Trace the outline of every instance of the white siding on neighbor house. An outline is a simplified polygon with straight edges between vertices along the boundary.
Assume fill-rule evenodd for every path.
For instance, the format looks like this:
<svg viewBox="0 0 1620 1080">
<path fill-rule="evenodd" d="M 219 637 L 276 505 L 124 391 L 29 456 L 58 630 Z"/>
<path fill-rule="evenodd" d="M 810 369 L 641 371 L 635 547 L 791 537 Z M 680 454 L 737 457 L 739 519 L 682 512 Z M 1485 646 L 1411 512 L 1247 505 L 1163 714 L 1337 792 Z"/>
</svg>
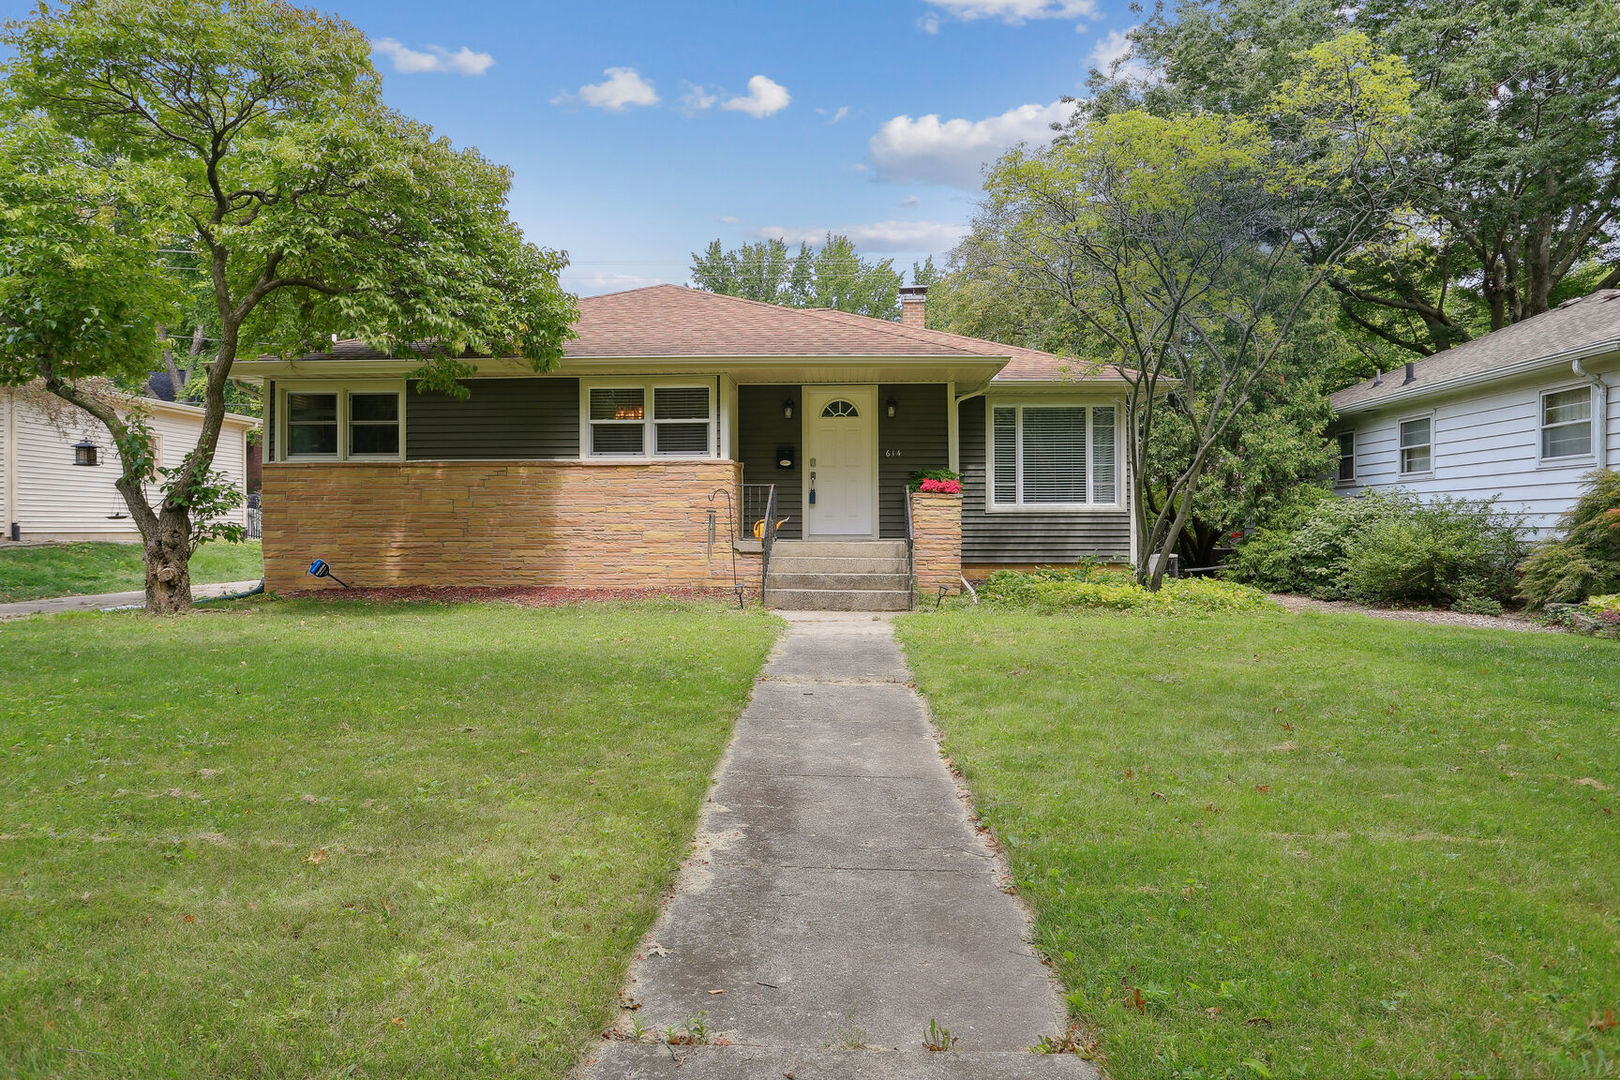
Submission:
<svg viewBox="0 0 1620 1080">
<path fill-rule="evenodd" d="M 87 414 L 65 406 L 60 430 L 47 413 L 21 395 L 0 389 L 0 415 L 10 416 L 12 429 L 0 443 L 8 460 L 0 463 L 0 472 L 14 477 L 9 499 L 0 501 L 6 509 L 5 536 L 9 537 L 10 523 L 19 523 L 21 539 L 136 539 L 138 534 L 114 485 L 120 467 L 107 430 Z M 195 444 L 201 425 L 201 414 L 153 408 L 147 420 L 158 442 L 160 466 L 175 467 Z M 213 468 L 226 474 L 238 488 L 245 491 L 246 429 L 238 422 L 227 422 L 221 431 Z M 75 466 L 73 445 L 86 436 L 98 446 L 99 465 L 92 467 Z M 228 518 L 245 525 L 245 509 L 237 508 Z"/>
<path fill-rule="evenodd" d="M 1537 382 L 1507 388 L 1483 388 L 1466 396 L 1419 402 L 1344 418 L 1333 429 L 1355 431 L 1355 482 L 1334 484 L 1336 492 L 1349 496 L 1370 489 L 1402 488 L 1426 497 L 1499 498 L 1502 507 L 1523 514 L 1535 537 L 1554 531 L 1559 518 L 1582 493 L 1582 478 L 1595 468 L 1595 456 L 1543 462 L 1540 455 L 1542 393 L 1591 385 L 1566 371 L 1561 375 L 1551 374 Z M 1432 415 L 1432 472 L 1404 477 L 1399 474 L 1399 428 L 1402 421 Z M 1620 466 L 1620 382 L 1612 372 L 1606 376 L 1608 401 L 1608 467 Z"/>
</svg>

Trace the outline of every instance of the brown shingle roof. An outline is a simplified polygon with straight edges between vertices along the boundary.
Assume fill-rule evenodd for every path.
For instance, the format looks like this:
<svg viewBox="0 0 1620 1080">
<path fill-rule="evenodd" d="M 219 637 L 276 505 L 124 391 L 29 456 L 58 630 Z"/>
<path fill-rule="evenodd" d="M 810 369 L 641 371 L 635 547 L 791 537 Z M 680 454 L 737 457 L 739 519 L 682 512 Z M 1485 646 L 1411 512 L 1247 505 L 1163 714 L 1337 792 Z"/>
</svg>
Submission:
<svg viewBox="0 0 1620 1080">
<path fill-rule="evenodd" d="M 1413 381 L 1407 384 L 1400 369 L 1385 374 L 1381 380 L 1367 380 L 1332 395 L 1330 401 L 1336 411 L 1376 408 L 1384 401 L 1405 401 L 1445 388 L 1456 382 L 1544 359 L 1550 360 L 1582 347 L 1612 345 L 1620 349 L 1620 290 L 1606 289 L 1562 304 L 1558 307 L 1413 363 Z"/>
<path fill-rule="evenodd" d="M 898 323 L 827 309 L 795 309 L 673 285 L 655 286 L 580 299 L 574 338 L 565 343 L 565 356 L 572 359 L 622 359 L 640 357 L 957 357 L 1010 358 L 994 381 L 1116 381 L 1118 370 L 966 336 L 902 326 Z M 307 359 L 371 359 L 383 356 L 360 341 L 342 341 L 327 352 Z"/>
</svg>

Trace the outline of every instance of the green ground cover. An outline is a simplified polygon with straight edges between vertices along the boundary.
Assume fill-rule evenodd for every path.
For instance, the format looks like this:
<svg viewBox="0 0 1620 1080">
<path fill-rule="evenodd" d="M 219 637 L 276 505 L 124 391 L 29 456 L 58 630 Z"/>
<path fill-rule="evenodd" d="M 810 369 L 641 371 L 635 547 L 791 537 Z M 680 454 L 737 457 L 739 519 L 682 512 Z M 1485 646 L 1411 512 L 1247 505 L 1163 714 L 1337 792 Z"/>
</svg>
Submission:
<svg viewBox="0 0 1620 1080">
<path fill-rule="evenodd" d="M 145 572 L 139 543 L 107 542 L 68 542 L 38 546 L 0 547 L 0 603 L 61 596 L 140 590 L 145 587 Z M 257 580 L 263 573 L 262 549 L 258 540 L 239 543 L 217 542 L 203 545 L 190 562 L 193 583 Z"/>
<path fill-rule="evenodd" d="M 779 624 L 715 604 L 644 603 L 533 610 L 510 606 L 245 601 L 179 619 L 151 620 L 135 614 L 54 616 L 0 624 L 0 1039 L 0 1074 L 61 1077 L 561 1077 L 610 1020 L 626 964 L 688 845 L 704 789 Z"/>
<path fill-rule="evenodd" d="M 981 813 L 1007 848 L 1020 892 L 1037 911 L 1037 941 L 1067 986 L 1071 1008 L 1098 1036 L 1114 1077 L 1620 1076 L 1620 642 L 1560 635 L 1456 629 L 1338 614 L 1241 613 L 1169 619 L 1103 613 L 1049 616 L 977 607 L 904 617 L 898 632 Z"/>
</svg>

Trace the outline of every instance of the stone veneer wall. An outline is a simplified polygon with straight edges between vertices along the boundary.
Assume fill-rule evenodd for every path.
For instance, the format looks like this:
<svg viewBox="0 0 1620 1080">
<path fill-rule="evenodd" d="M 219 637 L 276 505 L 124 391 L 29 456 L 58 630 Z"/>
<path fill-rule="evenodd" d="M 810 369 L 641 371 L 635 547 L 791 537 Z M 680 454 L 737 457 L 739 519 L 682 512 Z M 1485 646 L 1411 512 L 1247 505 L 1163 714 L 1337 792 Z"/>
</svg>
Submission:
<svg viewBox="0 0 1620 1080">
<path fill-rule="evenodd" d="M 449 586 L 555 586 L 617 588 L 731 588 L 731 554 L 723 504 L 707 501 L 714 488 L 738 489 L 741 467 L 734 462 L 606 463 L 566 461 L 416 463 L 266 463 L 263 474 L 263 545 L 267 589 L 281 593 L 340 587 L 305 574 L 311 559 L 324 558 L 338 575 L 354 587 Z M 707 550 L 710 505 L 720 506 L 714 546 Z"/>
<path fill-rule="evenodd" d="M 962 562 L 961 557 L 962 525 L 961 496 L 939 493 L 912 492 L 913 555 L 918 593 L 925 598 L 937 595 L 939 585 L 945 585 L 952 593 L 961 591 Z"/>
</svg>

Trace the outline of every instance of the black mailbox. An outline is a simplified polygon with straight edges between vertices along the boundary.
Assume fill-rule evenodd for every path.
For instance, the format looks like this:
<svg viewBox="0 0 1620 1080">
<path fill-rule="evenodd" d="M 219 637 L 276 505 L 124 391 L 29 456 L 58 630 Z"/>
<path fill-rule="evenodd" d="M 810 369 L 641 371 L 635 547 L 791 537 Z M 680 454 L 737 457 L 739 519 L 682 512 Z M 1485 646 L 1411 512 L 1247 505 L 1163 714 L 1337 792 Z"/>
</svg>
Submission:
<svg viewBox="0 0 1620 1080">
<path fill-rule="evenodd" d="M 785 445 L 776 447 L 776 467 L 780 470 L 792 470 L 795 466 L 795 453 L 793 445 Z"/>
</svg>

